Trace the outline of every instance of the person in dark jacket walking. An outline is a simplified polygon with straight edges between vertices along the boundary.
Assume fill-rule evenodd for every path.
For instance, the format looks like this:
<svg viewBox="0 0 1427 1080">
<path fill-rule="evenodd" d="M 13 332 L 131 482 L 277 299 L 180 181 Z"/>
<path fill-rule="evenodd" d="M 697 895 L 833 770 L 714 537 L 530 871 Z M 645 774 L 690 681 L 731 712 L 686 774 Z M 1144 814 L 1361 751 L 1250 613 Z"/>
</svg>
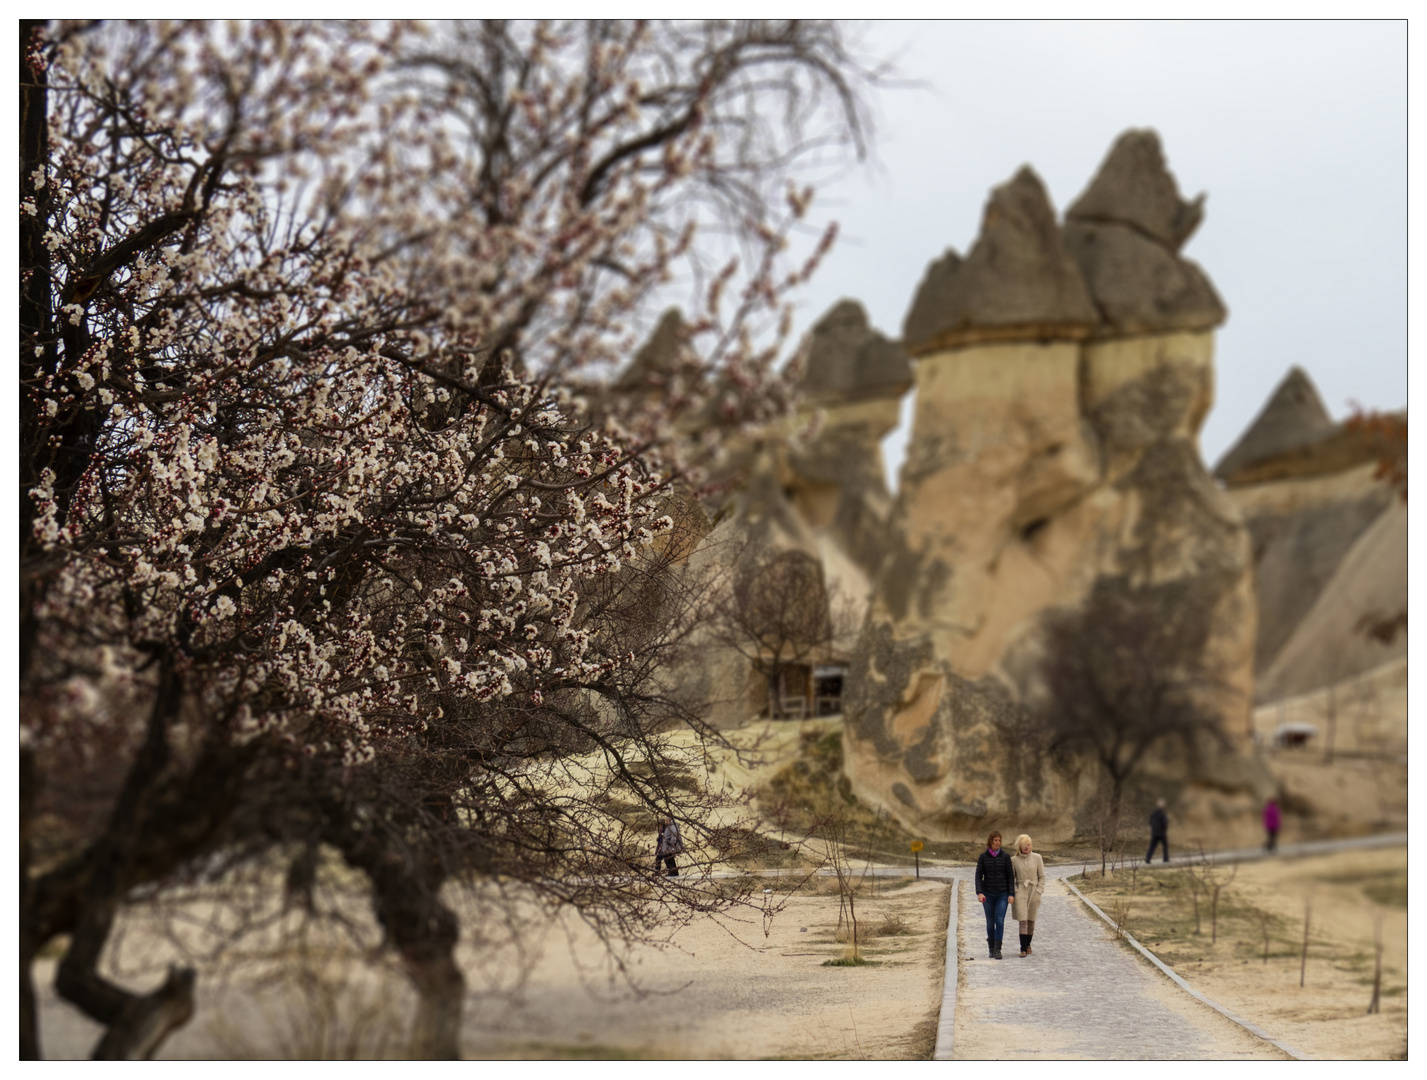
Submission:
<svg viewBox="0 0 1427 1080">
<path fill-rule="evenodd" d="M 1281 814 L 1279 805 L 1275 799 L 1270 799 L 1266 804 L 1263 811 L 1263 822 L 1267 837 L 1265 848 L 1270 854 L 1276 850 L 1277 837 L 1281 827 Z"/>
<path fill-rule="evenodd" d="M 658 873 L 662 864 L 668 867 L 666 876 L 671 877 L 679 876 L 675 856 L 683 853 L 684 850 L 677 825 L 670 816 L 665 816 L 659 828 L 656 849 L 655 869 Z"/>
<path fill-rule="evenodd" d="M 989 957 L 995 959 L 1002 959 L 1001 951 L 1007 905 L 1015 897 L 1015 878 L 1010 856 L 1001 850 L 1002 838 L 998 831 L 993 831 L 988 838 L 988 847 L 978 858 L 975 871 L 974 886 L 978 901 L 982 904 L 987 923 Z"/>
<path fill-rule="evenodd" d="M 1150 863 L 1156 847 L 1162 845 L 1163 862 L 1169 862 L 1167 835 L 1168 820 L 1165 808 L 1165 799 L 1159 798 L 1156 808 L 1151 814 L 1149 820 L 1151 831 L 1151 843 L 1145 859 L 1146 863 Z"/>
</svg>

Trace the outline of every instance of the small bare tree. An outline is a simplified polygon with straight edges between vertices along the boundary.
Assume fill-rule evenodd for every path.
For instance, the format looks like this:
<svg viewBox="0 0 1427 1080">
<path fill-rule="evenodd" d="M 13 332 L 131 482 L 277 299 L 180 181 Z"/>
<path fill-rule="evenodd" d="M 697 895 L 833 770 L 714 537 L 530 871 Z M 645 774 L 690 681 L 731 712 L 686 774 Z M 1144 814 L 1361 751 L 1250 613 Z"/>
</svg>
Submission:
<svg viewBox="0 0 1427 1080">
<path fill-rule="evenodd" d="M 1111 865 L 1111 856 L 1118 838 L 1121 808 L 1111 791 L 1106 788 L 1100 792 L 1092 806 L 1092 819 L 1096 831 L 1101 859 L 1101 878 L 1105 877 Z"/>
<path fill-rule="evenodd" d="M 838 887 L 840 904 L 838 929 L 847 928 L 851 941 L 851 960 L 861 960 L 860 951 L 862 936 L 856 910 L 856 899 L 871 866 L 873 850 L 883 822 L 880 811 L 875 826 L 867 835 L 862 851 L 858 852 L 850 830 L 848 817 L 843 807 L 836 807 L 818 822 L 817 832 L 823 842 L 825 865 L 833 871 Z M 859 871 L 854 864 L 860 861 L 862 865 Z"/>
<path fill-rule="evenodd" d="M 1380 1007 L 1383 943 L 1382 936 L 1383 920 L 1381 914 L 1375 916 L 1374 926 L 1375 965 L 1372 995 L 1366 1014 L 1371 1015 L 1380 1013 Z"/>
<path fill-rule="evenodd" d="M 1187 755 L 1197 754 L 1205 737 L 1224 743 L 1220 712 L 1214 701 L 1227 688 L 1206 647 L 1213 624 L 1213 594 L 1181 584 L 1137 588 L 1120 579 L 1102 579 L 1082 606 L 1050 614 L 1045 621 L 1045 658 L 1040 672 L 1047 692 L 1033 729 L 1046 749 L 1065 755 L 1086 754 L 1098 763 L 1103 778 L 1102 803 L 1092 811 L 1101 838 L 1102 870 L 1115 843 L 1126 791 L 1152 752 L 1174 743 Z"/>
<path fill-rule="evenodd" d="M 708 624 L 715 639 L 745 657 L 766 678 L 770 717 L 777 718 L 784 716 L 784 682 L 791 669 L 823 659 L 846 635 L 850 617 L 849 605 L 836 587 L 827 585 L 821 565 L 815 557 L 798 550 L 777 550 L 753 541 L 738 552 L 725 585 L 714 604 Z"/>
<path fill-rule="evenodd" d="M 1237 874 L 1237 864 L 1230 868 L 1228 874 L 1224 877 L 1224 868 L 1215 864 L 1213 860 L 1204 854 L 1201 849 L 1200 860 L 1197 866 L 1192 866 L 1189 871 L 1191 880 L 1204 889 L 1209 898 L 1211 913 L 1211 946 L 1217 942 L 1217 912 L 1221 891 L 1233 881 Z M 1199 932 L 1197 893 L 1196 888 L 1196 933 Z"/>
<path fill-rule="evenodd" d="M 1131 899 L 1122 897 L 1116 899 L 1112 905 L 1110 913 L 1114 923 L 1115 932 L 1117 937 L 1123 937 L 1127 932 L 1126 928 L 1128 924 L 1131 908 Z"/>
<path fill-rule="evenodd" d="M 1231 868 L 1227 877 L 1221 880 L 1216 875 L 1210 884 L 1211 896 L 1211 945 L 1217 943 L 1217 914 L 1221 890 L 1229 885 L 1236 877 L 1238 866 L 1236 865 Z"/>
<path fill-rule="evenodd" d="M 1198 935 L 1202 933 L 1201 911 L 1199 902 L 1199 898 L 1203 883 L 1191 868 L 1189 872 L 1189 878 L 1195 923 L 1194 933 Z"/>
</svg>

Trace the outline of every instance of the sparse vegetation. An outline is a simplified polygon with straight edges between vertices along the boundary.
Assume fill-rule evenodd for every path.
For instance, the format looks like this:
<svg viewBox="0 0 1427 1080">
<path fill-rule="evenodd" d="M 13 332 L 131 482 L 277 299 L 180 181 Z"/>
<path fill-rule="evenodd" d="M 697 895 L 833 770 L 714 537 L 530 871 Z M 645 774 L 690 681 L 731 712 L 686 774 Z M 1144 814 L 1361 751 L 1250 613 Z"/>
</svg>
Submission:
<svg viewBox="0 0 1427 1080">
<path fill-rule="evenodd" d="M 842 817 L 846 844 L 853 850 L 867 853 L 876 863 L 911 863 L 910 841 L 918 838 L 905 831 L 896 821 L 865 806 L 852 793 L 850 783 L 843 774 L 842 732 L 839 728 L 805 740 L 801 754 L 756 793 L 764 822 L 784 837 L 801 839 L 817 828 L 819 822 L 837 813 Z"/>
<path fill-rule="evenodd" d="M 866 959 L 852 949 L 845 954 L 837 958 L 824 961 L 821 966 L 850 967 L 873 966 L 880 962 Z"/>
<path fill-rule="evenodd" d="M 209 1032 L 225 1056 L 241 1060 L 281 1059 L 292 1060 L 378 1060 L 409 1057 L 408 1027 L 410 1009 L 396 1008 L 390 990 L 380 977 L 364 978 L 368 973 L 350 957 L 304 955 L 274 977 L 268 989 L 276 992 L 259 999 L 259 1028 L 254 1032 L 252 1019 L 240 1024 L 225 1011 L 209 1020 Z"/>
<path fill-rule="evenodd" d="M 1207 865 L 1169 869 L 1142 868 L 1137 875 L 1123 873 L 1102 878 L 1094 872 L 1076 876 L 1074 884 L 1095 901 L 1121 929 L 1192 980 L 1217 971 L 1233 971 L 1251 963 L 1267 984 L 1343 1001 L 1320 1016 L 1323 1020 L 1381 1014 L 1385 1003 L 1406 994 L 1405 973 L 1384 965 L 1382 927 L 1388 913 L 1405 905 L 1406 867 L 1365 874 L 1342 873 L 1306 875 L 1302 886 L 1303 908 L 1297 917 L 1283 905 L 1273 911 L 1263 895 L 1241 885 L 1232 891 L 1225 888 L 1233 878 L 1221 867 Z M 1334 935 L 1314 898 L 1319 882 L 1368 899 L 1362 917 L 1371 919 L 1375 935 L 1370 947 Z M 1207 898 L 1212 932 L 1201 937 L 1197 927 L 1197 898 Z M 1393 1023 L 1405 1023 L 1405 1006 L 1401 1006 Z M 1224 931 L 1225 944 L 1219 945 L 1213 925 Z M 1369 988 L 1361 999 L 1354 996 L 1357 987 Z M 1132 895 L 1133 877 L 1138 879 L 1139 892 Z M 1214 893 L 1220 894 L 1214 918 Z"/>
<path fill-rule="evenodd" d="M 883 916 L 881 923 L 869 927 L 869 934 L 879 937 L 888 937 L 906 935 L 912 933 L 911 929 L 902 917 L 891 912 Z"/>
</svg>

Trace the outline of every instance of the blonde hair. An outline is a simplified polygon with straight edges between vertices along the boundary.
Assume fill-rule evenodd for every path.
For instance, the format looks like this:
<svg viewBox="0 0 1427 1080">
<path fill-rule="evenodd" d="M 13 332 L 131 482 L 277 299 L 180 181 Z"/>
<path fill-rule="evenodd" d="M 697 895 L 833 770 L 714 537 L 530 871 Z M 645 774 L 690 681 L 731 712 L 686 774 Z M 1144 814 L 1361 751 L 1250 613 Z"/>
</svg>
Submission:
<svg viewBox="0 0 1427 1080">
<path fill-rule="evenodd" d="M 1017 854 L 1022 853 L 1021 849 L 1024 842 L 1028 849 L 1032 847 L 1032 838 L 1027 834 L 1020 834 L 1015 841 L 1015 846 Z"/>
</svg>

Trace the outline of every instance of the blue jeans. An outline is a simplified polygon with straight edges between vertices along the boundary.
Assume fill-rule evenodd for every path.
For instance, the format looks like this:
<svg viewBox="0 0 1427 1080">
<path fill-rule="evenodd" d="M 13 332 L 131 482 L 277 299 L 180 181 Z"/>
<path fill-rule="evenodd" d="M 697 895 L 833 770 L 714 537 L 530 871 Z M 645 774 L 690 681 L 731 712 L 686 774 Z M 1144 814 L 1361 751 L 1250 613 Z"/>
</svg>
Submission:
<svg viewBox="0 0 1427 1080">
<path fill-rule="evenodd" d="M 1002 941 L 1004 937 L 1004 923 L 1010 897 L 1006 894 L 987 894 L 983 906 L 986 915 L 988 937 L 995 941 Z"/>
</svg>

